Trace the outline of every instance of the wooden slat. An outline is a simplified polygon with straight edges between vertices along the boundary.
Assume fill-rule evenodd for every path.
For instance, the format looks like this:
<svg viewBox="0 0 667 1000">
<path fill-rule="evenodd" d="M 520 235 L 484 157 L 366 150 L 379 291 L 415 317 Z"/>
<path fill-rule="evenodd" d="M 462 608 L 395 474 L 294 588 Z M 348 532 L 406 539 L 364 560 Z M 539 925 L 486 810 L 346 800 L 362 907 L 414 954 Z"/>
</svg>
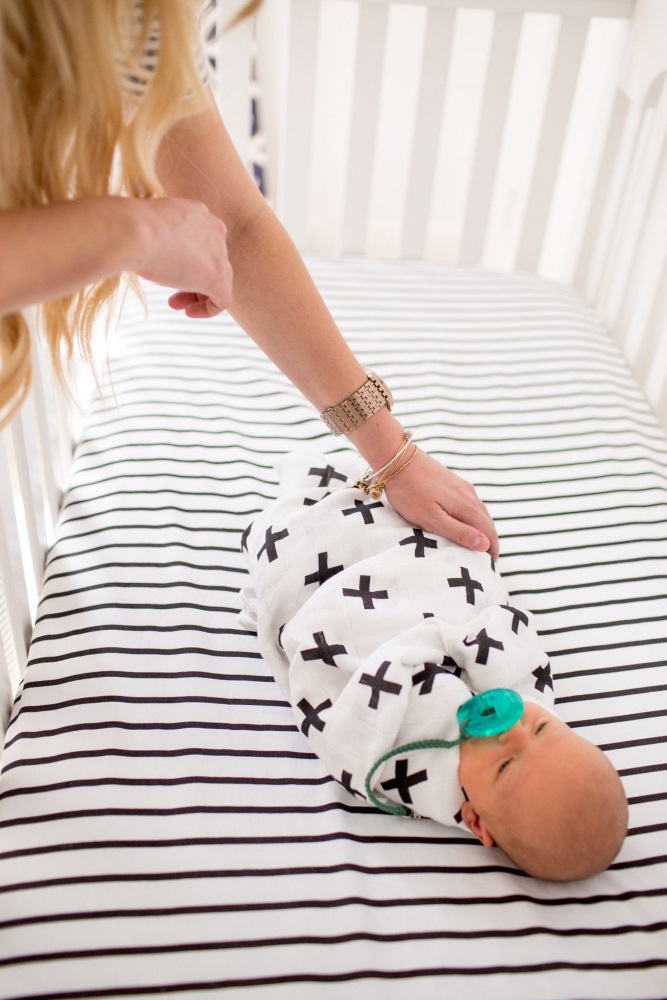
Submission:
<svg viewBox="0 0 667 1000">
<path fill-rule="evenodd" d="M 624 297 L 635 265 L 648 220 L 648 209 L 657 185 L 667 131 L 667 87 L 663 86 L 656 110 L 648 112 L 646 137 L 642 148 L 635 155 L 636 165 L 628 182 L 625 202 L 619 215 L 619 224 L 616 228 L 614 240 L 609 252 L 609 264 L 606 271 L 603 289 L 604 312 L 607 320 L 616 326 Z"/>
<path fill-rule="evenodd" d="M 647 379 L 647 395 L 652 406 L 666 433 L 667 433 L 667 260 L 649 321 L 651 344 L 656 345 L 650 357 L 652 366 Z"/>
<path fill-rule="evenodd" d="M 432 201 L 440 134 L 454 26 L 454 12 L 430 7 L 428 12 L 410 166 L 400 249 L 400 256 L 406 259 L 418 259 L 422 257 L 425 248 L 429 211 Z"/>
<path fill-rule="evenodd" d="M 304 249 L 307 235 L 308 184 L 311 156 L 311 140 L 314 105 L 318 32 L 320 4 L 311 0 L 291 0 L 288 33 L 288 59 L 284 117 L 277 174 L 276 209 L 298 247 Z"/>
<path fill-rule="evenodd" d="M 634 366 L 635 374 L 641 386 L 645 387 L 650 400 L 658 401 L 665 395 L 664 412 L 658 414 L 667 431 L 667 354 L 661 354 L 661 346 L 667 343 L 667 247 L 663 246 L 663 256 L 662 267 L 656 282 L 653 297 L 648 299 L 646 306 L 648 313 L 642 337 L 641 350 Z"/>
<path fill-rule="evenodd" d="M 642 224 L 637 234 L 638 238 L 621 301 L 616 327 L 617 337 L 623 345 L 624 351 L 635 371 L 646 370 L 651 361 L 647 358 L 642 362 L 642 356 L 647 352 L 646 337 L 648 318 L 657 295 L 667 251 L 667 240 L 665 236 L 667 216 L 667 131 L 663 136 L 662 155 L 656 168 L 656 181 L 652 195 L 646 202 Z"/>
<path fill-rule="evenodd" d="M 341 246 L 343 253 L 362 253 L 365 247 L 379 112 L 383 64 L 386 42 L 388 4 L 379 5 L 365 3 L 361 5 L 358 29 L 354 83 L 354 102 L 352 112 Z"/>
<path fill-rule="evenodd" d="M 7 449 L 8 433 L 6 429 L 0 435 L 0 576 L 3 581 L 3 595 L 8 631 L 21 675 L 25 665 L 31 624 L 30 601 L 18 539 L 20 532 L 11 484 L 11 460 Z"/>
<path fill-rule="evenodd" d="M 44 552 L 44 532 L 38 529 L 38 518 L 43 519 L 43 508 L 40 476 L 31 477 L 31 463 L 35 463 L 34 438 L 27 423 L 27 406 L 25 406 L 5 431 L 8 458 L 12 465 L 13 476 L 17 487 L 16 494 L 21 500 L 19 516 L 24 528 L 22 538 L 24 553 L 24 570 L 27 576 L 31 566 L 32 574 L 28 582 L 28 589 L 32 600 L 36 598 L 42 583 Z"/>
<path fill-rule="evenodd" d="M 51 541 L 62 498 L 63 483 L 57 475 L 57 455 L 54 459 L 54 406 L 48 407 L 45 383 L 54 381 L 51 373 L 45 371 L 40 359 L 40 353 L 33 339 L 33 378 L 31 400 L 35 416 L 35 435 L 41 480 L 44 497 L 45 539 L 47 546 Z M 56 402 L 56 409 L 61 409 Z"/>
<path fill-rule="evenodd" d="M 569 119 L 584 48 L 589 21 L 578 19 L 562 19 L 548 97 L 545 108 L 542 127 L 515 265 L 518 270 L 536 270 L 538 267 Z"/>
<path fill-rule="evenodd" d="M 500 13 L 496 15 L 483 102 L 480 118 L 458 262 L 463 265 L 479 264 L 482 258 L 501 146 L 503 138 L 519 41 L 523 19 L 521 15 L 513 13 Z"/>
<path fill-rule="evenodd" d="M 250 85 L 252 24 L 252 20 L 246 20 L 228 31 L 221 31 L 217 44 L 217 57 L 219 65 L 213 82 L 217 101 L 223 120 L 238 153 L 246 163 L 247 158 L 251 127 Z"/>
<path fill-rule="evenodd" d="M 14 689 L 18 682 L 18 662 L 15 652 L 4 599 L 1 574 L 0 576 L 0 749 L 3 741 L 3 736 L 7 726 L 14 694 Z"/>
<path fill-rule="evenodd" d="M 609 125 L 591 202 L 574 277 L 574 286 L 592 301 L 600 274 L 593 266 L 596 256 L 596 248 L 601 251 L 600 238 L 605 212 L 605 208 L 609 206 L 613 191 L 612 185 L 615 172 L 618 167 L 622 141 L 628 112 L 628 102 L 624 95 L 619 93 L 616 98 Z"/>
<path fill-rule="evenodd" d="M 586 19 L 593 17 L 632 18 L 635 0 L 464 0 L 463 4 L 460 0 L 400 0 L 402 4 L 423 6 L 425 2 L 431 7 L 447 10 L 455 10 L 462 6 L 471 9 L 480 9 L 505 13 L 545 13 L 571 18 L 580 17 Z M 389 0 L 364 0 L 363 2 L 382 5 Z M 357 0 L 338 0 L 338 2 L 357 2 Z"/>
</svg>

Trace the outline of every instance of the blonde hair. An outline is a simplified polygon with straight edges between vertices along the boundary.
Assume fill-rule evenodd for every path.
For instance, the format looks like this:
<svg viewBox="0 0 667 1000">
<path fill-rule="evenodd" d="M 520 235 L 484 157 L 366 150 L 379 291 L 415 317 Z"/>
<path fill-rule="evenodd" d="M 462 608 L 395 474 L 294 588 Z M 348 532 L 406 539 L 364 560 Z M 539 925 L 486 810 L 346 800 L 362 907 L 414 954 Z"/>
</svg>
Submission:
<svg viewBox="0 0 667 1000">
<path fill-rule="evenodd" d="M 0 209 L 24 208 L 78 198 L 122 193 L 139 198 L 164 194 L 154 170 L 159 142 L 173 123 L 205 109 L 206 95 L 196 67 L 195 52 L 198 0 L 6 0 L 0 0 L 0 195 Z M 57 371 L 61 371 L 62 348 L 69 357 L 77 346 L 90 359 L 92 329 L 99 314 L 112 305 L 121 277 L 116 276 L 41 307 L 41 319 Z M 24 398 L 30 382 L 30 353 L 28 327 L 20 313 L 0 317 L 0 425 L 10 419 Z M 140 64 L 151 30 L 159 28 L 159 58 L 153 74 Z M 134 76 L 145 88 L 145 94 L 129 108 L 126 80 Z"/>
</svg>

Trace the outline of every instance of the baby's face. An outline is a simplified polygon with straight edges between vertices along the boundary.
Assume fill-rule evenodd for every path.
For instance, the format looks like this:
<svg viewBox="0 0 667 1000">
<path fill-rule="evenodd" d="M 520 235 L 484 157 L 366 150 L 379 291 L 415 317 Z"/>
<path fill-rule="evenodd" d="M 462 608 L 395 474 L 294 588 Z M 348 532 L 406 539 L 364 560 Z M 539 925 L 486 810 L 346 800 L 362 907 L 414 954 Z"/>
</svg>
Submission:
<svg viewBox="0 0 667 1000">
<path fill-rule="evenodd" d="M 620 779 L 609 760 L 598 747 L 579 736 L 563 722 L 536 704 L 526 703 L 521 720 L 507 731 L 494 737 L 466 741 L 461 746 L 459 777 L 468 798 L 461 809 L 464 822 L 487 848 L 498 842 L 519 866 L 530 874 L 559 881 L 583 878 L 604 870 L 618 853 L 627 829 L 627 803 Z"/>
<path fill-rule="evenodd" d="M 558 779 L 564 756 L 579 755 L 586 756 L 588 747 L 597 750 L 576 735 L 568 726 L 545 709 L 527 701 L 521 719 L 507 731 L 494 737 L 472 739 L 462 743 L 459 771 L 459 778 L 467 796 L 478 811 L 490 816 L 504 812 L 511 801 L 519 808 L 556 790 L 552 783 Z"/>
</svg>

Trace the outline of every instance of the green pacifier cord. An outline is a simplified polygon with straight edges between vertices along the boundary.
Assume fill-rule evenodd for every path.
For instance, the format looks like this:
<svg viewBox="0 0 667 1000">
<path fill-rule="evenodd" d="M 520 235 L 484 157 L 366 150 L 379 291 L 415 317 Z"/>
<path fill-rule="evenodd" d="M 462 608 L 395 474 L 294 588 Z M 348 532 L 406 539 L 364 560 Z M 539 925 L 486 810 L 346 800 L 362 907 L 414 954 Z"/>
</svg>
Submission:
<svg viewBox="0 0 667 1000">
<path fill-rule="evenodd" d="M 399 816 L 407 816 L 412 814 L 405 806 L 382 803 L 375 795 L 371 787 L 372 780 L 377 770 L 389 760 L 404 753 L 432 749 L 449 749 L 460 744 L 465 740 L 471 738 L 463 735 L 454 741 L 447 741 L 440 739 L 423 740 L 405 744 L 383 755 L 372 767 L 365 779 L 365 788 L 368 799 L 375 807 L 384 812 Z"/>
<path fill-rule="evenodd" d="M 512 689 L 496 688 L 476 695 L 464 702 L 457 711 L 457 719 L 460 731 L 459 739 L 450 741 L 439 739 L 429 739 L 407 743 L 386 753 L 376 762 L 368 773 L 365 780 L 365 788 L 368 799 L 377 808 L 384 812 L 399 816 L 413 815 L 405 806 L 381 803 L 372 790 L 371 784 L 376 771 L 389 760 L 402 754 L 431 749 L 450 749 L 472 738 L 487 738 L 505 732 L 517 723 L 523 714 L 524 704 L 520 695 Z"/>
</svg>

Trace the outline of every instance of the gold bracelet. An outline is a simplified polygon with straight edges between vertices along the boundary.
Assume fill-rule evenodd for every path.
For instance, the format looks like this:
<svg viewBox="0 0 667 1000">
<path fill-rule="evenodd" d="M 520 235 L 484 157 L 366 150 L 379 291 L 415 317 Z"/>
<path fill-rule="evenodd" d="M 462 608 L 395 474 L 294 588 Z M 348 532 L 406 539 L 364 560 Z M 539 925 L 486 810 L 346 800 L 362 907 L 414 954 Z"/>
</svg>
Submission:
<svg viewBox="0 0 667 1000">
<path fill-rule="evenodd" d="M 396 467 L 410 442 L 411 435 L 406 435 L 404 443 L 392 460 L 378 473 L 368 473 L 354 485 L 374 500 L 379 500 L 388 482 L 406 468 L 415 457 L 418 451 L 418 447 L 415 444 L 413 453 L 407 461 L 400 466 Z M 372 482 L 371 480 L 387 469 L 389 470 L 387 475 L 382 479 Z"/>
</svg>

